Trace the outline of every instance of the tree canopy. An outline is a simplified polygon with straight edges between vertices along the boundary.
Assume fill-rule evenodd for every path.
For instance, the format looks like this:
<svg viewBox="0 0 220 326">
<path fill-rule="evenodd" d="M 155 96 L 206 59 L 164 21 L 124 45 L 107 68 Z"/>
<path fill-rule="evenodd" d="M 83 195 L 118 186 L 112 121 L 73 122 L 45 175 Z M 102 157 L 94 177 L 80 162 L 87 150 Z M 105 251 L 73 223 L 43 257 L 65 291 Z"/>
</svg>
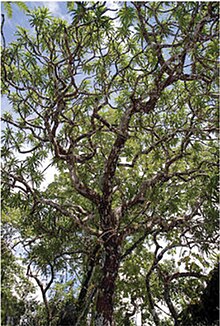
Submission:
<svg viewBox="0 0 220 326">
<path fill-rule="evenodd" d="M 211 278 L 209 272 L 217 264 L 218 215 L 217 211 L 218 153 L 217 135 L 218 131 L 218 2 L 118 2 L 114 8 L 107 2 L 66 2 L 71 23 L 52 15 L 46 6 L 26 11 L 31 28 L 17 27 L 14 41 L 7 45 L 4 22 L 2 26 L 2 95 L 9 103 L 2 108 L 2 212 L 3 272 L 8 276 L 2 280 L 3 291 L 10 284 L 18 293 L 16 281 L 23 290 L 16 297 L 12 290 L 4 294 L 8 303 L 3 305 L 4 325 L 31 325 L 42 326 L 93 325 L 98 326 L 135 325 L 134 316 L 140 316 L 142 325 L 185 325 L 184 322 L 201 325 L 201 320 L 193 320 L 192 305 L 204 304 L 206 296 L 204 290 Z M 28 286 L 34 282 L 41 292 L 42 302 L 26 298 Z M 212 318 L 202 320 L 204 325 L 217 325 L 216 315 L 217 307 L 214 301 Z M 43 188 L 45 179 L 52 167 L 56 168 L 55 180 Z M 15 259 L 20 254 L 20 263 Z M 212 291 L 218 290 L 212 285 Z"/>
</svg>

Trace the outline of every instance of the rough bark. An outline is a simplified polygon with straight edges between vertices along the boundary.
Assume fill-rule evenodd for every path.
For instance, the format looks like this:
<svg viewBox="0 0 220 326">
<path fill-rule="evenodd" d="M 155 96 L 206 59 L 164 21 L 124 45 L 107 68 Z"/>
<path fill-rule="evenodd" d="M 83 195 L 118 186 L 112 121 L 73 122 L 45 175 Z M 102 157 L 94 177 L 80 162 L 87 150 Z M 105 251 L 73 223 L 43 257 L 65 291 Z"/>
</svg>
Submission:
<svg viewBox="0 0 220 326">
<path fill-rule="evenodd" d="M 118 275 L 119 265 L 120 261 L 121 243 L 121 238 L 116 234 L 110 231 L 108 235 L 107 233 L 104 240 L 104 253 L 103 262 L 102 277 L 99 288 L 98 293 L 96 305 L 96 313 L 95 326 L 115 326 L 113 315 L 113 301 L 115 289 L 115 282 Z"/>
</svg>

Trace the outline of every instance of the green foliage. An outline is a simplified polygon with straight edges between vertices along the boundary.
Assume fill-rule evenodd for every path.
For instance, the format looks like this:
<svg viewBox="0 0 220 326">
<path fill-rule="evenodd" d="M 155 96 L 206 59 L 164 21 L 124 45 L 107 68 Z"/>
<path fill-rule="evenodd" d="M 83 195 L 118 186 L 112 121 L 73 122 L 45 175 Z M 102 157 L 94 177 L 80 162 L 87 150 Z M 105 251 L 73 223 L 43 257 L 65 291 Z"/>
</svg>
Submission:
<svg viewBox="0 0 220 326">
<path fill-rule="evenodd" d="M 12 18 L 12 7 L 10 2 L 4 2 L 4 8 L 9 18 Z"/>
<path fill-rule="evenodd" d="M 36 9 L 29 15 L 31 16 L 30 20 L 30 24 L 32 27 L 41 28 L 49 26 L 50 21 L 51 17 L 51 15 L 49 9 L 45 7 L 41 7 Z"/>
</svg>

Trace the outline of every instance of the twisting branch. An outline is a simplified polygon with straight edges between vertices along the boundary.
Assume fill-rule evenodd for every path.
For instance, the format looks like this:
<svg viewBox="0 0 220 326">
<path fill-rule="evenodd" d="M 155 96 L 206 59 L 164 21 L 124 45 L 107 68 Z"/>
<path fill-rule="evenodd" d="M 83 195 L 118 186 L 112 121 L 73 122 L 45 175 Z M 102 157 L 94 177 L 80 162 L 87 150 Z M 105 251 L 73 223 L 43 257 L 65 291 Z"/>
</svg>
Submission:
<svg viewBox="0 0 220 326">
<path fill-rule="evenodd" d="M 51 277 L 49 281 L 45 287 L 42 282 L 40 280 L 37 275 L 32 272 L 31 267 L 31 262 L 28 266 L 27 271 L 27 275 L 35 280 L 41 291 L 44 304 L 46 309 L 47 315 L 47 326 L 49 326 L 51 325 L 52 317 L 53 317 L 51 311 L 47 297 L 46 292 L 47 294 L 47 292 L 51 286 L 54 280 L 55 275 L 54 274 L 54 268 L 52 264 L 50 263 L 48 264 L 50 268 L 51 273 Z"/>
<path fill-rule="evenodd" d="M 3 31 L 5 20 L 5 15 L 3 14 L 1 14 L 2 18 L 1 27 L 1 34 L 3 43 L 3 47 L 5 50 L 6 44 L 4 33 Z"/>
<path fill-rule="evenodd" d="M 77 174 L 75 166 L 76 166 L 75 160 L 74 157 L 71 157 L 68 162 L 69 171 L 71 180 L 74 188 L 84 197 L 88 199 L 94 203 L 95 205 L 99 205 L 100 201 L 100 195 L 83 183 L 79 178 Z"/>
</svg>

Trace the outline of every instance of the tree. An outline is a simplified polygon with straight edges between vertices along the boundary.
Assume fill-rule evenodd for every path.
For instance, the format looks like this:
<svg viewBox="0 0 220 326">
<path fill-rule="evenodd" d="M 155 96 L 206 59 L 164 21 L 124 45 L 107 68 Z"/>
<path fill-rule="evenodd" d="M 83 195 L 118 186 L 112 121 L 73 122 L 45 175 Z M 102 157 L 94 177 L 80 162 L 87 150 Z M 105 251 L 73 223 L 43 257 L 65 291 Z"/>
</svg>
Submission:
<svg viewBox="0 0 220 326">
<path fill-rule="evenodd" d="M 71 25 L 59 18 L 52 17 L 47 8 L 38 8 L 28 13 L 31 29 L 17 28 L 16 40 L 6 47 L 4 41 L 2 52 L 2 92 L 10 104 L 9 109 L 3 109 L 2 120 L 5 124 L 2 143 L 3 171 L 2 175 L 4 210 L 17 209 L 21 217 L 16 227 L 28 276 L 33 279 L 41 290 L 44 307 L 39 313 L 44 315 L 36 325 L 130 325 L 136 312 L 141 312 L 143 325 L 180 325 L 181 312 L 202 293 L 208 270 L 214 266 L 210 259 L 217 248 L 217 208 L 218 154 L 216 137 L 218 130 L 217 80 L 218 22 L 218 4 L 214 2 L 132 2 L 118 3 L 118 9 L 110 9 L 107 3 L 68 2 L 67 6 L 72 19 Z M 52 165 L 58 170 L 55 179 L 45 190 L 42 186 L 45 174 Z"/>
</svg>

